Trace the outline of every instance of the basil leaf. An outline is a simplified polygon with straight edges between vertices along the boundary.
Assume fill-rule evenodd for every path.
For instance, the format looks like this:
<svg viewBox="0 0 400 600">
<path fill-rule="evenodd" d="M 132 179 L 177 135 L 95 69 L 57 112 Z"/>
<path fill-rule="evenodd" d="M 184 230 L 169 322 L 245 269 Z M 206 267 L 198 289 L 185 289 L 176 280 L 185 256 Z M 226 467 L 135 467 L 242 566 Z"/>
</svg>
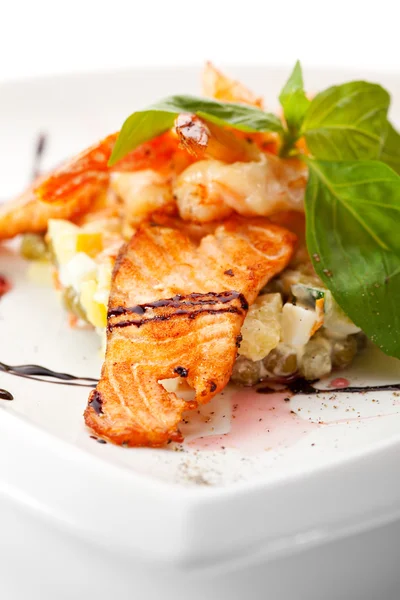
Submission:
<svg viewBox="0 0 400 600">
<path fill-rule="evenodd" d="M 314 157 L 323 160 L 341 160 L 374 159 L 379 157 L 387 131 L 387 113 L 390 101 L 389 94 L 379 85 L 361 81 L 357 81 L 331 87 L 319 94 L 312 100 L 303 123 L 302 132 L 305 136 L 307 145 Z"/>
<path fill-rule="evenodd" d="M 153 111 L 135 112 L 125 121 L 116 141 L 113 151 L 108 164 L 112 166 L 136 147 L 154 137 L 158 136 L 172 127 L 175 119 L 175 115 L 167 112 Z"/>
<path fill-rule="evenodd" d="M 281 105 L 284 111 L 284 115 L 289 131 L 293 133 L 298 131 L 302 124 L 305 115 L 309 107 L 310 102 L 305 93 L 301 66 L 298 60 L 288 80 L 282 90 L 279 99 Z"/>
<path fill-rule="evenodd" d="M 193 96 L 172 96 L 152 105 L 148 109 L 136 112 L 127 118 L 122 127 L 109 162 L 110 167 L 139 145 L 149 140 L 171 128 L 176 117 L 181 113 L 191 113 L 220 125 L 232 127 L 247 132 L 265 132 L 269 131 L 283 133 L 282 123 L 278 117 L 254 107 L 235 103 L 225 103 Z"/>
<path fill-rule="evenodd" d="M 306 234 L 308 249 L 316 271 L 347 315 L 387 354 L 400 358 L 400 238 L 396 224 L 400 217 L 400 177 L 386 165 L 377 161 L 341 162 L 323 162 L 305 159 L 309 167 L 309 179 L 306 191 Z"/>
<path fill-rule="evenodd" d="M 389 121 L 387 134 L 382 150 L 380 157 L 380 160 L 384 162 L 390 166 L 394 170 L 400 175 L 400 135 Z"/>
</svg>

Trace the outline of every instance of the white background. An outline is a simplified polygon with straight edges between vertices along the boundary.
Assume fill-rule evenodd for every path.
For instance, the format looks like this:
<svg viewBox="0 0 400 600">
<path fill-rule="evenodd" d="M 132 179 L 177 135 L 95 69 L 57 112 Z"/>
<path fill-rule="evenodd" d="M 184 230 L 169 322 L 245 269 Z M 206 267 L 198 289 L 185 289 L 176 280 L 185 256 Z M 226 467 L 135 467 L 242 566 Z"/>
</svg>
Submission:
<svg viewBox="0 0 400 600">
<path fill-rule="evenodd" d="M 357 66 L 361 71 L 373 69 L 400 70 L 398 0 L 339 0 L 335 1 L 316 0 L 230 0 L 185 0 L 96 0 L 0 0 L 0 80 L 39 75 L 142 65 L 200 64 L 206 58 L 220 64 L 291 64 L 299 57 L 306 66 Z"/>
</svg>

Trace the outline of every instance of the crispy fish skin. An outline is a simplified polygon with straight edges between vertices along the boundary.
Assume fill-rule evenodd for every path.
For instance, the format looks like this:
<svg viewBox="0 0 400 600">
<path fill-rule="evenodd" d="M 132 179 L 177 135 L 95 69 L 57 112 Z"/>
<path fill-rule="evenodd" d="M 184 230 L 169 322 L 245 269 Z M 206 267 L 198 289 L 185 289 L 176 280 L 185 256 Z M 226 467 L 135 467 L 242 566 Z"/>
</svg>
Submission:
<svg viewBox="0 0 400 600">
<path fill-rule="evenodd" d="M 98 143 L 86 149 L 76 156 L 67 160 L 41 180 L 37 185 L 33 186 L 34 193 L 38 199 L 45 203 L 58 203 L 67 202 L 74 197 L 77 192 L 95 188 L 101 191 L 108 185 L 109 177 L 109 173 L 108 162 L 118 134 L 114 133 L 105 138 Z"/>
<path fill-rule="evenodd" d="M 204 237 L 198 247 L 179 230 L 160 226 L 143 225 L 121 251 L 115 266 L 109 304 L 106 358 L 98 387 L 91 393 L 85 413 L 86 424 L 100 436 L 114 443 L 132 446 L 160 446 L 171 440 L 182 441 L 178 427 L 183 411 L 207 402 L 228 384 L 241 339 L 240 332 L 249 305 L 254 301 L 262 287 L 289 263 L 296 241 L 295 235 L 283 228 L 272 224 L 266 219 L 247 219 L 233 218 L 216 228 L 214 234 Z M 195 400 L 187 403 L 175 394 L 166 391 L 159 380 L 183 376 L 196 393 Z"/>
<path fill-rule="evenodd" d="M 0 206 L 0 239 L 7 239 L 23 233 L 40 233 L 46 231 L 49 219 L 75 219 L 89 213 L 96 213 L 108 190 L 111 173 L 132 173 L 143 170 L 152 169 L 164 176 L 167 182 L 172 175 L 185 169 L 193 160 L 186 151 L 180 148 L 178 138 L 169 131 L 141 145 L 111 168 L 107 164 L 119 133 L 114 133 L 72 158 L 66 161 L 49 173 L 39 177 L 17 199 Z M 123 212 L 130 212 L 127 206 Z"/>
<path fill-rule="evenodd" d="M 168 175 L 176 169 L 181 170 L 191 163 L 192 159 L 179 146 L 178 139 L 170 130 L 147 142 L 143 143 L 112 167 L 107 165 L 119 133 L 111 134 L 96 144 L 86 149 L 76 156 L 66 161 L 41 181 L 39 185 L 34 186 L 34 192 L 41 201 L 49 203 L 67 202 L 78 192 L 84 193 L 85 189 L 90 190 L 96 186 L 99 192 L 108 187 L 111 172 L 134 172 L 150 168 L 164 174 Z"/>
<path fill-rule="evenodd" d="M 97 193 L 97 187 L 94 189 L 86 189 L 84 193 L 78 193 L 67 202 L 60 204 L 49 204 L 39 201 L 31 187 L 15 200 L 0 205 L 0 240 L 10 239 L 19 234 L 28 233 L 41 233 L 46 231 L 49 219 L 73 219 L 85 213 L 92 204 Z"/>
</svg>

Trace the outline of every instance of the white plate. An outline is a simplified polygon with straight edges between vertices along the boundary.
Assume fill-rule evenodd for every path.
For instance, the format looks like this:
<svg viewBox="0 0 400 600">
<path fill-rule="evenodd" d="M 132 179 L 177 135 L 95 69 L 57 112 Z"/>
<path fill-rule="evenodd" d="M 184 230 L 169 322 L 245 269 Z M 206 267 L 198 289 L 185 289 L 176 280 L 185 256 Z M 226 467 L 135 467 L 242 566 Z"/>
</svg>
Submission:
<svg viewBox="0 0 400 600">
<path fill-rule="evenodd" d="M 400 483 L 396 475 L 400 445 L 400 397 L 392 392 L 298 396 L 285 403 L 282 396 L 267 396 L 248 391 L 228 390 L 183 426 L 188 438 L 183 448 L 170 446 L 162 450 L 120 448 L 96 443 L 89 435 L 82 418 L 88 389 L 31 381 L 0 372 L 0 387 L 12 391 L 14 402 L 0 402 L 0 490 L 3 495 L 91 541 L 144 556 L 182 563 L 197 569 L 238 559 L 245 548 L 250 557 L 261 552 L 267 556 L 333 538 L 395 518 L 400 512 Z M 153 69 L 33 80 L 2 85 L 0 92 L 0 153 L 2 160 L 0 199 L 17 194 L 30 180 L 34 142 L 39 132 L 47 132 L 49 142 L 43 165 L 45 169 L 117 128 L 131 111 L 172 92 L 199 93 L 199 72 L 194 69 Z M 32 277 L 31 268 L 16 255 L 13 244 L 0 249 L 0 272 L 10 278 L 14 288 L 0 302 L 0 360 L 9 364 L 34 363 L 82 376 L 98 377 L 101 361 L 95 332 L 71 330 L 52 288 Z M 400 362 L 385 357 L 373 348 L 345 374 L 353 386 L 400 382 Z M 363 77 L 382 82 L 394 95 L 392 119 L 400 121 L 400 78 L 393 75 L 316 71 L 306 73 L 307 86 L 311 91 L 346 80 Z M 268 107 L 275 108 L 277 94 L 287 75 L 286 70 L 243 68 L 230 70 L 267 99 Z M 238 407 L 232 419 L 232 403 Z M 296 497 L 297 511 L 291 508 Z"/>
</svg>

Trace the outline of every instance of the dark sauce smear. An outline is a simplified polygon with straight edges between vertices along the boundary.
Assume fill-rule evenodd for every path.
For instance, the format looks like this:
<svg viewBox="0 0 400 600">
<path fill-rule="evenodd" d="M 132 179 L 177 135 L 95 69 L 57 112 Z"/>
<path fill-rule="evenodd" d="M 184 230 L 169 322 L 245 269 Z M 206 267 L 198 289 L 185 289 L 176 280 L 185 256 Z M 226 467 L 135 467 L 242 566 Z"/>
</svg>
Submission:
<svg viewBox="0 0 400 600">
<path fill-rule="evenodd" d="M 4 389 L 0 389 L 0 399 L 4 400 L 11 401 L 14 399 L 13 395 L 8 391 Z"/>
<path fill-rule="evenodd" d="M 179 295 L 166 299 L 162 299 L 152 302 L 139 305 L 132 307 L 125 307 L 121 306 L 110 310 L 108 313 L 108 318 L 129 314 L 136 314 L 141 315 L 145 314 L 148 309 L 156 309 L 161 307 L 180 308 L 206 305 L 225 304 L 233 301 L 239 299 L 242 309 L 247 310 L 248 304 L 243 294 L 235 291 L 227 291 L 219 293 L 210 292 L 206 293 L 193 293 L 186 296 Z"/>
<path fill-rule="evenodd" d="M 162 299 L 148 303 L 131 307 L 118 306 L 112 309 L 108 312 L 108 319 L 120 316 L 133 314 L 143 317 L 148 309 L 153 310 L 164 307 L 177 309 L 172 313 L 151 316 L 134 321 L 130 320 L 122 321 L 115 323 L 109 323 L 108 330 L 111 331 L 115 328 L 121 328 L 132 326 L 140 327 L 148 322 L 157 321 L 166 321 L 179 316 L 188 316 L 189 319 L 195 319 L 198 315 L 205 314 L 232 313 L 241 315 L 243 310 L 248 310 L 248 304 L 243 294 L 235 291 L 227 291 L 219 293 L 210 292 L 206 293 L 193 293 L 186 296 L 178 295 L 168 299 Z M 218 308 L 216 305 L 222 304 L 223 305 L 230 303 L 238 299 L 240 303 L 240 308 L 233 306 L 226 307 L 222 306 Z M 215 308 L 209 308 L 209 306 L 215 306 Z M 194 308 L 198 310 L 190 310 Z"/>
<path fill-rule="evenodd" d="M 35 180 L 41 173 L 41 167 L 44 154 L 46 148 L 47 140 L 47 134 L 41 133 L 38 137 L 35 144 L 33 161 L 32 176 L 32 180 Z"/>
<path fill-rule="evenodd" d="M 91 435 L 89 437 L 97 442 L 97 443 L 102 444 L 107 444 L 107 441 L 100 438 L 95 437 L 97 436 Z"/>
<path fill-rule="evenodd" d="M 300 378 L 286 384 L 285 385 L 285 389 L 290 391 L 293 395 L 300 394 L 310 395 L 322 393 L 354 393 L 380 391 L 400 391 L 400 383 L 383 385 L 369 386 L 352 386 L 336 388 L 320 389 L 316 388 L 313 384 L 318 380 L 310 381 Z M 257 392 L 265 394 L 274 393 L 277 391 L 269 387 L 262 387 L 257 389 Z"/>
<path fill-rule="evenodd" d="M 121 321 L 114 324 L 108 324 L 108 330 L 111 331 L 115 328 L 122 328 L 130 326 L 135 326 L 139 328 L 147 323 L 155 321 L 167 321 L 178 316 L 188 316 L 188 318 L 193 320 L 200 314 L 209 314 L 231 313 L 241 315 L 242 313 L 240 309 L 236 307 L 228 307 L 230 308 L 210 309 L 202 309 L 195 311 L 191 311 L 180 309 L 169 315 L 160 315 L 137 321 Z"/>
<path fill-rule="evenodd" d="M 94 390 L 90 395 L 88 405 L 93 408 L 93 409 L 97 415 L 103 414 L 102 406 L 103 404 L 103 400 L 101 394 L 96 390 Z"/>
<path fill-rule="evenodd" d="M 98 380 L 93 378 L 85 377 L 78 377 L 70 374 L 59 372 L 37 365 L 21 365 L 13 366 L 0 362 L 0 371 L 20 377 L 55 384 L 85 387 L 96 387 Z"/>
<path fill-rule="evenodd" d="M 319 391 L 313 385 L 314 382 L 315 384 L 318 380 L 309 381 L 302 378 L 300 378 L 288 383 L 287 388 L 294 394 L 305 394 L 307 395 L 316 393 Z"/>
<path fill-rule="evenodd" d="M 176 373 L 181 377 L 185 378 L 188 377 L 188 370 L 185 368 L 181 366 L 179 366 L 175 368 L 174 371 Z"/>
</svg>

